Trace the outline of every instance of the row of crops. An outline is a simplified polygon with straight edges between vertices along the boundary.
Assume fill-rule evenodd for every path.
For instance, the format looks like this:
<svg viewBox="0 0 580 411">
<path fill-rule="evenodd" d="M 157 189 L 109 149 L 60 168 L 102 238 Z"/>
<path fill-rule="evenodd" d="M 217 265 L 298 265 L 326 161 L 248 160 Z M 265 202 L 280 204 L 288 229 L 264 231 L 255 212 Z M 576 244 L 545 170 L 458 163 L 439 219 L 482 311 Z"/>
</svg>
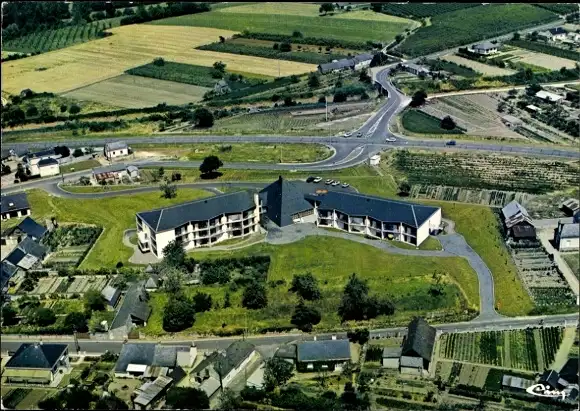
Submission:
<svg viewBox="0 0 580 411">
<path fill-rule="evenodd" d="M 449 201 L 455 201 L 486 205 L 494 207 L 502 207 L 514 200 L 523 203 L 532 196 L 526 193 L 511 192 L 496 190 L 481 190 L 456 187 L 428 185 L 417 184 L 411 187 L 410 197 Z"/>
<path fill-rule="evenodd" d="M 531 194 L 542 194 L 580 185 L 580 174 L 577 166 L 560 161 L 535 159 L 525 157 L 493 155 L 477 155 L 461 153 L 450 154 L 444 153 L 412 152 L 405 150 L 399 150 L 395 156 L 394 164 L 398 171 L 405 173 L 411 185 L 436 185 L 530 193 Z"/>
<path fill-rule="evenodd" d="M 482 5 L 479 3 L 444 3 L 436 4 L 432 3 L 428 4 L 422 3 L 408 3 L 404 4 L 394 3 L 387 3 L 383 5 L 382 11 L 387 14 L 403 17 L 414 18 L 423 18 L 463 9 L 479 6 Z"/>
<path fill-rule="evenodd" d="M 34 32 L 22 37 L 7 41 L 3 43 L 3 50 L 26 53 L 45 52 L 62 48 L 92 40 L 104 37 L 108 34 L 104 30 L 114 27 L 112 22 L 98 21 L 80 25 L 73 25 L 61 28 Z"/>
<path fill-rule="evenodd" d="M 472 333 L 442 334 L 441 338 L 440 351 L 440 357 L 461 361 L 485 364 L 532 371 L 541 371 L 552 363 L 563 337 L 563 328 L 549 328 L 503 331 L 491 331 Z"/>
</svg>

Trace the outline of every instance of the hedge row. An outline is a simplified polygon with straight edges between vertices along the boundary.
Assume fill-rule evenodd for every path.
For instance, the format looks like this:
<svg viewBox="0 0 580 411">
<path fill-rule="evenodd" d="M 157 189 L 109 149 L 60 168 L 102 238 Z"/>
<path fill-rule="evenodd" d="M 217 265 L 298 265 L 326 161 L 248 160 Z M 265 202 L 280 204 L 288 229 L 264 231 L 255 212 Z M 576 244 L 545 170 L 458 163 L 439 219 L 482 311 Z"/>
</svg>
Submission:
<svg viewBox="0 0 580 411">
<path fill-rule="evenodd" d="M 382 45 L 376 42 L 369 41 L 365 42 L 361 42 L 333 39 L 329 38 L 307 37 L 294 37 L 290 35 L 285 35 L 266 33 L 258 33 L 245 31 L 240 35 L 234 35 L 233 38 L 245 38 L 278 42 L 299 42 L 303 44 L 315 45 L 324 47 L 360 50 L 368 50 L 374 48 L 380 48 Z"/>
</svg>

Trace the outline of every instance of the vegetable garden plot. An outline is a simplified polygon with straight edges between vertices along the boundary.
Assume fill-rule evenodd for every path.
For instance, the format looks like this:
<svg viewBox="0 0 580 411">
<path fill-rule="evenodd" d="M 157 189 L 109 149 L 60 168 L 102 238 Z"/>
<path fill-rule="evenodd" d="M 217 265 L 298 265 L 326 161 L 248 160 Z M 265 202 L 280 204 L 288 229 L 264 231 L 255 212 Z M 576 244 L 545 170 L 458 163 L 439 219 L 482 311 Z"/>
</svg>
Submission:
<svg viewBox="0 0 580 411">
<path fill-rule="evenodd" d="M 540 365 L 551 364 L 562 340 L 563 334 L 563 328 L 554 328 L 531 329 L 504 331 L 492 331 L 473 333 L 443 334 L 440 341 L 440 357 L 468 362 L 479 363 L 532 371 L 542 371 Z M 481 375 L 469 377 L 483 386 L 485 379 L 482 371 Z M 467 375 L 471 375 L 473 370 L 460 374 L 465 380 Z"/>
<path fill-rule="evenodd" d="M 47 261 L 46 265 L 71 265 L 75 267 L 80 263 L 87 252 L 97 239 L 102 231 L 102 227 L 73 225 L 59 227 L 48 234 L 43 240 L 43 244 L 47 246 L 52 250 L 52 254 Z"/>
<path fill-rule="evenodd" d="M 418 184 L 412 186 L 410 197 L 415 198 L 420 198 L 449 201 L 455 201 L 478 204 L 487 205 L 493 207 L 502 207 L 514 200 L 522 203 L 534 197 L 534 196 L 526 193 L 495 190 L 479 190 L 445 186 L 424 185 Z"/>
</svg>

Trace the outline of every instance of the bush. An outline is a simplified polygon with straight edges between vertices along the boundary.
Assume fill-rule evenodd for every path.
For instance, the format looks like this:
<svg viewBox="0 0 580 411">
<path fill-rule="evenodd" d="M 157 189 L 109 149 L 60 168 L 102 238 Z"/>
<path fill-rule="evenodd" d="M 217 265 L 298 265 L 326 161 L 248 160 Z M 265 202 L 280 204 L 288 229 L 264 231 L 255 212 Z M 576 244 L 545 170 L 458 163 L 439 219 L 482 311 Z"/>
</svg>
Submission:
<svg viewBox="0 0 580 411">
<path fill-rule="evenodd" d="M 265 287 L 261 284 L 256 282 L 251 282 L 245 289 L 243 293 L 242 302 L 242 306 L 249 309 L 258 309 L 265 308 L 268 303 L 267 295 Z"/>
<path fill-rule="evenodd" d="M 163 317 L 163 330 L 170 332 L 177 332 L 182 331 L 192 326 L 195 321 L 195 309 L 192 303 L 185 299 L 181 299 L 171 298 L 169 302 L 165 307 Z"/>
<path fill-rule="evenodd" d="M 76 104 L 72 104 L 69 109 L 69 113 L 72 115 L 74 115 L 80 113 L 81 109 L 81 107 L 80 106 Z"/>
<path fill-rule="evenodd" d="M 73 152 L 72 154 L 74 158 L 79 157 L 84 155 L 84 154 L 83 150 L 79 148 L 76 148 Z"/>
</svg>

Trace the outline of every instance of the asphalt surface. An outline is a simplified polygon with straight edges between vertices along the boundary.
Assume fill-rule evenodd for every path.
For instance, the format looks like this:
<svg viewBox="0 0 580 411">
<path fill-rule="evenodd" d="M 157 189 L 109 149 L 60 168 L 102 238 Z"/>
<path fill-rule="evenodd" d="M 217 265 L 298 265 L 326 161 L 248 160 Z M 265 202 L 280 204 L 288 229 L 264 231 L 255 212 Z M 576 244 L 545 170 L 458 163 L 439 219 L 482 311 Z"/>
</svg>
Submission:
<svg viewBox="0 0 580 411">
<path fill-rule="evenodd" d="M 557 326 L 578 326 L 578 314 L 562 315 L 513 318 L 502 318 L 490 320 L 477 320 L 466 322 L 435 325 L 436 329 L 441 332 L 460 332 L 497 331 L 515 329 L 522 329 L 530 327 L 539 327 L 542 319 L 544 327 Z M 186 340 L 158 340 L 150 339 L 142 342 L 162 342 L 169 345 L 195 343 L 199 349 L 206 350 L 225 349 L 234 341 L 241 339 L 243 337 L 226 337 L 222 338 L 192 339 Z M 279 345 L 298 340 L 313 340 L 313 335 L 301 334 L 250 336 L 245 339 L 257 346 Z M 84 351 L 88 354 L 101 354 L 108 350 L 114 353 L 119 353 L 124 341 L 98 340 L 79 340 L 80 351 Z M 31 341 L 39 341 L 38 337 L 4 335 L 0 343 L 1 352 L 14 351 L 24 342 Z M 370 331 L 371 338 L 378 338 L 400 333 L 406 333 L 406 327 L 377 329 Z M 60 343 L 67 343 L 72 353 L 77 351 L 72 337 L 68 338 L 56 337 L 57 338 L 43 337 L 43 342 Z M 317 334 L 317 339 L 328 339 L 334 335 L 338 338 L 346 338 L 346 332 Z M 140 342 L 138 339 L 131 342 Z"/>
</svg>

